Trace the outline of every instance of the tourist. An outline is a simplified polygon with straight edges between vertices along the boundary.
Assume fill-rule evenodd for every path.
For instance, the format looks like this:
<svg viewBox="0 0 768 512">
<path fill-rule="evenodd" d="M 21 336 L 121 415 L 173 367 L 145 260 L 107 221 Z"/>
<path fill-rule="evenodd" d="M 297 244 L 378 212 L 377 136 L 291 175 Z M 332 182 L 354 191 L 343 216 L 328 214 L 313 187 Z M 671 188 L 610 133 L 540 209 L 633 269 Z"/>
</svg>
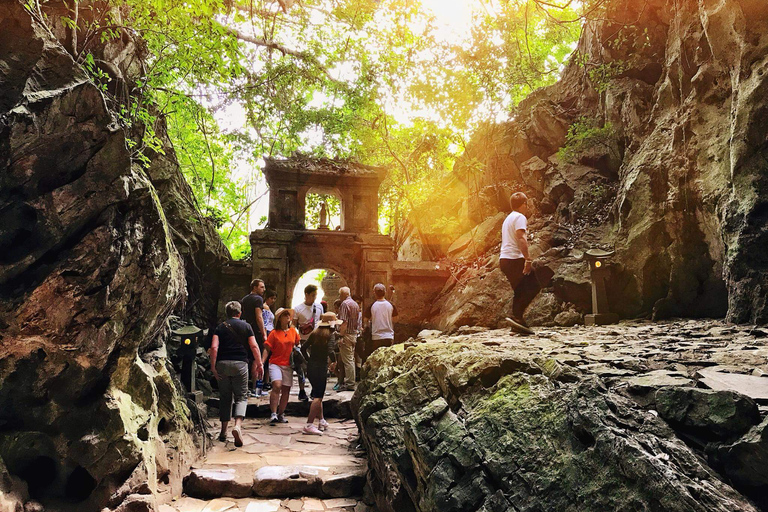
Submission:
<svg viewBox="0 0 768 512">
<path fill-rule="evenodd" d="M 264 305 L 263 296 L 265 289 L 265 285 L 262 279 L 254 279 L 251 283 L 251 292 L 240 300 L 243 308 L 242 319 L 248 323 L 252 328 L 260 351 L 263 351 L 264 343 L 267 335 L 264 323 L 263 312 Z M 257 395 L 255 390 L 257 383 L 257 379 L 251 374 L 249 379 L 252 384 L 254 390 L 249 393 L 252 397 Z"/>
<path fill-rule="evenodd" d="M 341 301 L 338 318 L 342 322 L 339 328 L 339 333 L 342 337 L 338 342 L 340 357 L 340 361 L 344 368 L 344 379 L 343 384 L 339 387 L 339 391 L 350 391 L 355 389 L 355 377 L 356 373 L 355 354 L 355 350 L 359 327 L 359 306 L 351 296 L 350 288 L 346 287 L 342 287 L 339 291 L 339 297 Z"/>
<path fill-rule="evenodd" d="M 241 319 L 242 307 L 238 301 L 232 301 L 226 304 L 225 309 L 228 319 L 215 329 L 210 350 L 210 357 L 213 374 L 218 382 L 220 398 L 219 409 L 221 428 L 218 440 L 226 441 L 227 426 L 231 418 L 234 404 L 235 425 L 232 431 L 236 447 L 243 446 L 241 426 L 246 413 L 248 388 L 248 354 L 250 353 L 253 360 L 252 371 L 256 379 L 262 378 L 263 373 L 262 360 L 253 330 L 249 324 Z"/>
<path fill-rule="evenodd" d="M 335 313 L 329 312 L 322 315 L 319 322 L 302 347 L 302 351 L 307 354 L 307 375 L 312 386 L 311 395 L 312 401 L 306 425 L 303 430 L 303 434 L 316 435 L 321 435 L 328 425 L 323 414 L 322 401 L 325 393 L 327 380 L 329 351 L 334 329 L 340 322 L 337 318 Z M 319 427 L 314 426 L 315 419 L 319 419 Z"/>
<path fill-rule="evenodd" d="M 371 344 L 367 352 L 368 356 L 379 348 L 392 346 L 394 342 L 394 329 L 393 318 L 398 316 L 397 308 L 386 297 L 386 290 L 385 285 L 381 283 L 377 283 L 374 287 L 374 293 L 376 300 L 365 311 L 364 318 L 370 322 L 371 332 Z M 391 294 L 394 294 L 394 287 L 390 286 Z"/>
<path fill-rule="evenodd" d="M 314 330 L 322 314 L 322 306 L 316 302 L 318 287 L 313 284 L 308 284 L 304 290 L 304 301 L 295 307 L 296 323 L 300 333 L 302 345 L 307 340 L 309 336 Z M 297 351 L 298 355 L 294 359 L 294 366 L 298 375 L 300 391 L 299 394 L 299 399 L 306 402 L 308 399 L 305 389 L 304 367 L 305 363 L 303 356 Z"/>
<path fill-rule="evenodd" d="M 274 328 L 274 314 L 271 310 L 275 303 L 277 298 L 277 293 L 273 291 L 269 290 L 264 293 L 264 300 L 263 317 L 266 335 L 267 337 Z"/>
<path fill-rule="evenodd" d="M 300 338 L 298 333 L 292 326 L 294 311 L 290 309 L 280 308 L 275 314 L 275 328 L 268 337 L 264 347 L 263 359 L 270 358 L 269 372 L 272 387 L 270 397 L 271 423 L 287 423 L 284 414 L 289 399 L 293 378 L 293 371 L 290 359 L 295 347 L 300 343 Z"/>
<path fill-rule="evenodd" d="M 277 292 L 269 290 L 264 293 L 264 304 L 263 315 L 266 334 L 268 336 L 274 328 L 274 313 L 271 311 L 277 298 Z M 269 391 L 271 387 L 269 380 L 269 360 L 268 358 L 264 360 L 264 380 L 262 390 L 265 391 Z M 261 395 L 260 390 L 257 390 L 257 395 Z"/>
<path fill-rule="evenodd" d="M 511 318 L 507 318 L 515 331 L 530 334 L 535 334 L 524 321 L 523 317 L 526 309 L 541 288 L 532 270 L 532 261 L 526 236 L 527 229 L 528 199 L 524 193 L 518 192 L 511 195 L 510 204 L 512 211 L 506 218 L 502 226 L 502 242 L 499 262 L 501 271 L 504 273 L 514 292 L 512 307 Z"/>
</svg>

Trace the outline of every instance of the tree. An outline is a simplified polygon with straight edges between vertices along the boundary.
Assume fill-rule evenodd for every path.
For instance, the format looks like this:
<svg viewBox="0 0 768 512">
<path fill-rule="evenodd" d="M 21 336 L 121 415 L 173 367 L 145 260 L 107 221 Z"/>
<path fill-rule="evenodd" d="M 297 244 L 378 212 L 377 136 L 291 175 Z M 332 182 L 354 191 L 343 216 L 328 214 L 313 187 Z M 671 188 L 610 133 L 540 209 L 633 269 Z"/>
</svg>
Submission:
<svg viewBox="0 0 768 512">
<path fill-rule="evenodd" d="M 142 162 L 148 150 L 163 150 L 156 139 L 155 120 L 165 116 L 170 137 L 204 214 L 216 220 L 224 240 L 237 255 L 247 253 L 247 235 L 253 225 L 249 207 L 257 196 L 262 155 L 289 155 L 296 151 L 339 158 L 354 158 L 364 163 L 385 166 L 391 171 L 381 190 L 381 218 L 386 230 L 402 241 L 399 230 L 409 215 L 427 202 L 439 181 L 450 174 L 469 134 L 483 121 L 508 115 L 519 100 L 539 86 L 554 82 L 577 38 L 582 18 L 597 11 L 601 1 L 582 2 L 579 13 L 569 1 L 513 0 L 477 0 L 468 37 L 456 40 L 441 36 L 437 17 L 418 0 L 305 0 L 299 3 L 258 0 L 117 0 L 110 3 L 76 1 L 69 9 L 73 57 L 89 66 L 96 81 L 107 81 L 92 53 L 96 43 L 130 35 L 145 44 L 149 54 L 144 74 L 128 86 L 128 102 L 115 98 L 136 159 Z M 434 229 L 416 222 L 415 229 Z M 243 119 L 230 122 L 232 113 Z"/>
</svg>

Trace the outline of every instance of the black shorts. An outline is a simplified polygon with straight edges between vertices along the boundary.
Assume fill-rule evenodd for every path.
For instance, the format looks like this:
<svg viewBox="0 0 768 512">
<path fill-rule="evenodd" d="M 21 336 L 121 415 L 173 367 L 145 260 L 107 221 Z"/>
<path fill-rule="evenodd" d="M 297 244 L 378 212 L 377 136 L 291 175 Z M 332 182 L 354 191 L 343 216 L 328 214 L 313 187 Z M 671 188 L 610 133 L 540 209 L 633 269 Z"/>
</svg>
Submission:
<svg viewBox="0 0 768 512">
<path fill-rule="evenodd" d="M 307 377 L 308 377 L 312 388 L 310 395 L 312 399 L 323 399 L 325 394 L 327 381 L 327 365 L 322 363 L 309 362 L 307 369 Z"/>
</svg>

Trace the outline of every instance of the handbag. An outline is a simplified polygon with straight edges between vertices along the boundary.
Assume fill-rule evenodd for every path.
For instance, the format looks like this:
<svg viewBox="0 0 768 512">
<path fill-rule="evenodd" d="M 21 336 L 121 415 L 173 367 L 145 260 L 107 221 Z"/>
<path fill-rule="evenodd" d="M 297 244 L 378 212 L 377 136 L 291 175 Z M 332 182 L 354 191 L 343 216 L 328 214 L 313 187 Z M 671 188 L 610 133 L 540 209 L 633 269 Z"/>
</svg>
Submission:
<svg viewBox="0 0 768 512">
<path fill-rule="evenodd" d="M 312 312 L 311 316 L 311 320 L 305 324 L 300 326 L 300 331 L 301 335 L 308 335 L 314 330 L 315 326 L 315 322 L 316 304 L 313 304 Z"/>
</svg>

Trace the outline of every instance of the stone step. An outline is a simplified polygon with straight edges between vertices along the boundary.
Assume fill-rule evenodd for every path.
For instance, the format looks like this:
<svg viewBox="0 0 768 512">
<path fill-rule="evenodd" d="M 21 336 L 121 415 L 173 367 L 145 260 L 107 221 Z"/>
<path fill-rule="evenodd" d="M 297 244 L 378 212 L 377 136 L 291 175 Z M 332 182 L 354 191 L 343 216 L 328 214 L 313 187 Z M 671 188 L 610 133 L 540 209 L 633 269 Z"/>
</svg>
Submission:
<svg viewBox="0 0 768 512">
<path fill-rule="evenodd" d="M 364 504 L 360 498 L 341 498 L 321 499 L 312 497 L 277 499 L 251 498 L 219 498 L 211 500 L 202 500 L 190 497 L 183 497 L 159 506 L 158 512 L 324 512 L 375 512 L 376 508 Z"/>
<path fill-rule="evenodd" d="M 293 466 L 263 466 L 251 474 L 235 468 L 195 468 L 184 480 L 184 491 L 187 496 L 202 499 L 211 499 L 224 497 L 241 498 L 252 496 L 267 498 L 311 497 L 324 498 L 344 498 L 362 496 L 367 468 L 363 466 L 353 466 L 331 469 L 327 467 L 303 465 Z"/>
<path fill-rule="evenodd" d="M 350 404 L 353 393 L 351 390 L 346 392 L 338 392 L 323 400 L 323 409 L 325 417 L 329 418 L 346 419 L 352 419 Z M 268 400 L 268 396 L 257 398 L 250 398 L 246 412 L 246 418 L 267 418 L 271 415 Z M 310 402 L 299 401 L 292 398 L 288 403 L 286 409 L 286 416 L 306 417 L 309 412 Z M 206 400 L 206 404 L 209 409 L 214 408 L 218 411 L 219 405 L 219 397 L 211 397 Z"/>
</svg>

